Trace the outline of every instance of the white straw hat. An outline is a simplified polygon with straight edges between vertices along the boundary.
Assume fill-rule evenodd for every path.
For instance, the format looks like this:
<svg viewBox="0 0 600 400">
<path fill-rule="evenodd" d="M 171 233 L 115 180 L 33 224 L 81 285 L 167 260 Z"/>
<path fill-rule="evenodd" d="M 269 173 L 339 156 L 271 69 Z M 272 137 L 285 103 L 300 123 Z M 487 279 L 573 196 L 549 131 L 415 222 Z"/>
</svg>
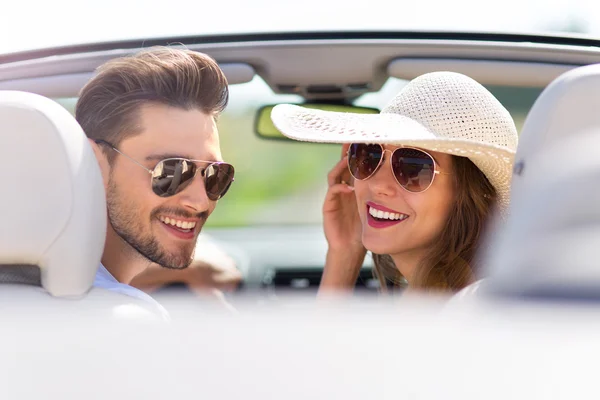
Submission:
<svg viewBox="0 0 600 400">
<path fill-rule="evenodd" d="M 272 111 L 271 117 L 276 127 L 287 137 L 301 141 L 329 143 L 376 143 L 411 146 L 433 151 L 468 157 L 486 176 L 498 193 L 498 207 L 504 213 L 509 205 L 512 169 L 518 138 L 516 127 L 510 114 L 494 96 L 479 83 L 462 74 L 450 72 L 435 72 L 422 75 L 409 82 L 391 102 L 378 114 L 361 114 L 324 111 L 286 104 L 277 105 Z"/>
</svg>

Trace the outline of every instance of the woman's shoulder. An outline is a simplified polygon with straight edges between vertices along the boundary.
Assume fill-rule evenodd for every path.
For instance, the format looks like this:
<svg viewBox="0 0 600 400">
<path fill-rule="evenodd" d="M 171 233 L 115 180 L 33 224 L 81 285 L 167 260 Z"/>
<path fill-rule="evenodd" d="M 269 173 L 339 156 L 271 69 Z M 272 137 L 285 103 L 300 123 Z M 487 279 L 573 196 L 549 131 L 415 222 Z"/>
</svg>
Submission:
<svg viewBox="0 0 600 400">
<path fill-rule="evenodd" d="M 480 295 L 482 291 L 482 287 L 486 285 L 486 279 L 480 279 L 465 287 L 450 297 L 447 303 L 447 306 L 451 306 L 466 302 L 469 302 L 476 298 Z"/>
<path fill-rule="evenodd" d="M 481 288 L 485 283 L 485 279 L 480 279 L 462 289 L 455 294 L 454 297 L 469 297 L 477 295 L 477 294 L 481 289 Z"/>
</svg>

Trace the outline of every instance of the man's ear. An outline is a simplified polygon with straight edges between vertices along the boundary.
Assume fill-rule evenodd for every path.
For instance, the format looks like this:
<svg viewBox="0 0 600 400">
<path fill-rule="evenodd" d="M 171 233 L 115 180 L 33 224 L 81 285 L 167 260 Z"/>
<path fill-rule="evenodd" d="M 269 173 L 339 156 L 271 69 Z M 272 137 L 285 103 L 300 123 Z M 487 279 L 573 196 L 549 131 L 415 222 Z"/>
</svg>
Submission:
<svg viewBox="0 0 600 400">
<path fill-rule="evenodd" d="M 110 165 L 107 157 L 105 153 L 101 148 L 96 142 L 92 139 L 87 138 L 93 150 L 101 170 L 104 186 L 107 187 L 108 185 L 108 181 L 110 173 Z"/>
</svg>

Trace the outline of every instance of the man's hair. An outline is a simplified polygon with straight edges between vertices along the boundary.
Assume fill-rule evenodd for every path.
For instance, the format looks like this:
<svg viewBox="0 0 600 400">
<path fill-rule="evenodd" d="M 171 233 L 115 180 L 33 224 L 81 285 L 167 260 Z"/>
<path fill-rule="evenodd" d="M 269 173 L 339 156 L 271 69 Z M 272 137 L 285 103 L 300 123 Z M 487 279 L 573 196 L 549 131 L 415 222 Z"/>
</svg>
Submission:
<svg viewBox="0 0 600 400">
<path fill-rule="evenodd" d="M 228 102 L 229 95 L 226 77 L 214 59 L 202 53 L 166 47 L 153 47 L 130 56 L 111 60 L 98 68 L 96 76 L 87 83 L 81 91 L 75 112 L 76 119 L 90 139 L 106 141 L 117 147 L 123 139 L 140 133 L 139 116 L 141 106 L 152 103 L 162 104 L 187 110 L 198 109 L 216 118 L 225 108 Z"/>
</svg>

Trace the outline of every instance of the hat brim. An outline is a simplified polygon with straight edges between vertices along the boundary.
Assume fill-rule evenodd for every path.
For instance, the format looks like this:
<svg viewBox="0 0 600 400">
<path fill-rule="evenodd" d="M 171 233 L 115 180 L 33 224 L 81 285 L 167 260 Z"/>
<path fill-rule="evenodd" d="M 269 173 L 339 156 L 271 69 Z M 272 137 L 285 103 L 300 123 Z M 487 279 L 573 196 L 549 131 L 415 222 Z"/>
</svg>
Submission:
<svg viewBox="0 0 600 400">
<path fill-rule="evenodd" d="M 510 184 L 515 151 L 498 145 L 479 142 L 473 140 L 438 137 L 426 127 L 418 122 L 405 116 L 391 113 L 371 114 L 360 114 L 326 111 L 287 104 L 281 104 L 273 108 L 271 115 L 272 122 L 284 136 L 299 141 L 322 143 L 376 143 L 409 146 L 469 158 L 486 176 L 498 193 L 498 207 L 503 211 L 507 210 L 510 199 Z"/>
</svg>

